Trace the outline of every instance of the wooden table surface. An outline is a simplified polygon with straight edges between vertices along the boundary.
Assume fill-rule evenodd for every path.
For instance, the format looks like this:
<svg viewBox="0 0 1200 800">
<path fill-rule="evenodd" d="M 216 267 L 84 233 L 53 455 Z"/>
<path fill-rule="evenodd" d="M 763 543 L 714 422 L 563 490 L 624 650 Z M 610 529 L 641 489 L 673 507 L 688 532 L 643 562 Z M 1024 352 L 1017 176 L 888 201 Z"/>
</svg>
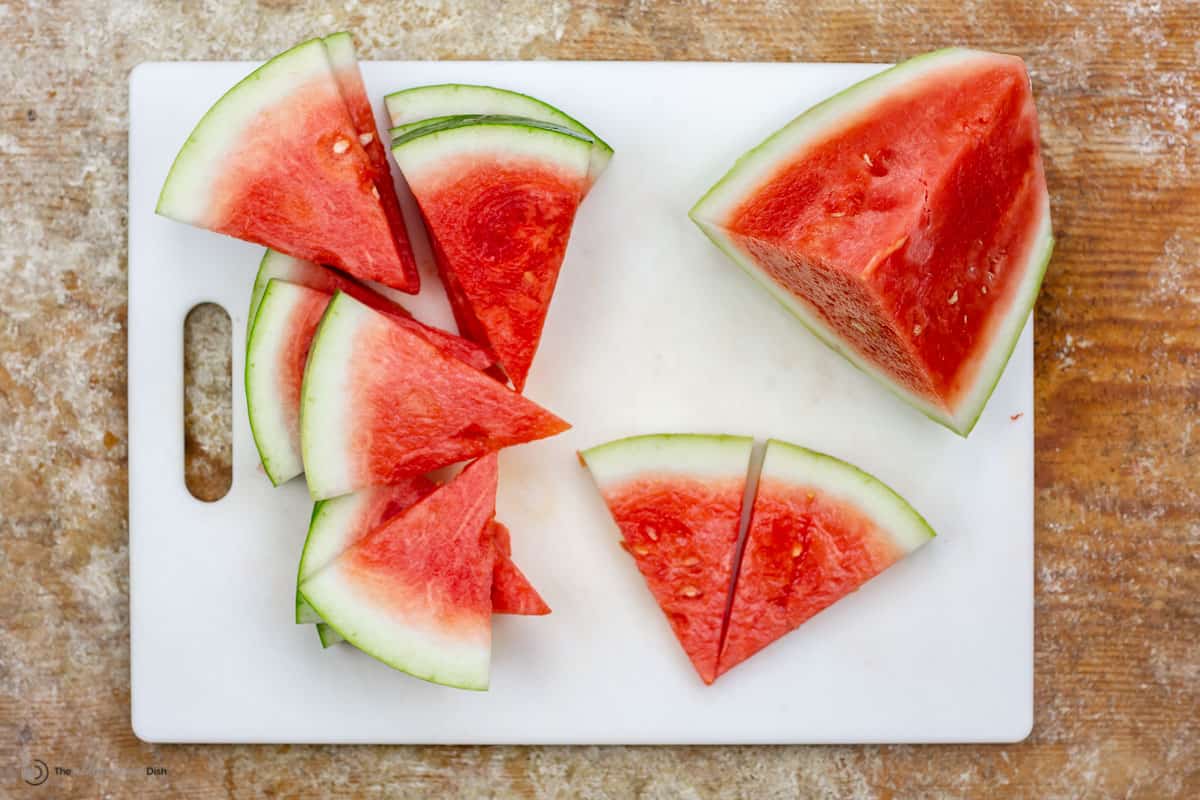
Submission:
<svg viewBox="0 0 1200 800">
<path fill-rule="evenodd" d="M 1151 0 L 1032 2 L 943 1 L 922 7 L 879 0 L 801 3 L 502 2 L 451 0 L 410 3 L 203 2 L 10 2 L 0 3 L 0 155 L 0 578 L 0 796 L 161 797 L 353 796 L 426 797 L 1200 797 L 1200 456 L 1191 431 L 1200 406 L 1200 4 Z M 135 739 L 129 722 L 125 345 L 127 75 L 143 59 L 263 58 L 310 34 L 354 29 L 365 58 L 524 58 L 892 61 L 955 42 L 1015 53 L 1028 60 L 1040 111 L 1058 247 L 1036 310 L 1037 549 L 1036 572 L 1036 723 L 1026 743 L 1001 746 L 642 748 L 150 746 Z M 35 789 L 22 783 L 20 769 L 36 760 L 72 770 Z"/>
</svg>

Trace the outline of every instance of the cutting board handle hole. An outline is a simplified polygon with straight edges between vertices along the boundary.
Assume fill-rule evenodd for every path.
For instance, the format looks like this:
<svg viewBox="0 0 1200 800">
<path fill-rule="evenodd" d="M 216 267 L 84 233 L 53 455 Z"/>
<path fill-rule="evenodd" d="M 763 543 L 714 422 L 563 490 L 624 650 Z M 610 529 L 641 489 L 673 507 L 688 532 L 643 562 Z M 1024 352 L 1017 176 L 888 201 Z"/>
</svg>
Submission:
<svg viewBox="0 0 1200 800">
<path fill-rule="evenodd" d="M 215 303 L 207 302 L 193 306 L 184 320 L 184 477 L 188 491 L 197 499 L 206 502 L 216 502 L 227 494 L 232 484 L 232 325 L 228 311 Z"/>
</svg>

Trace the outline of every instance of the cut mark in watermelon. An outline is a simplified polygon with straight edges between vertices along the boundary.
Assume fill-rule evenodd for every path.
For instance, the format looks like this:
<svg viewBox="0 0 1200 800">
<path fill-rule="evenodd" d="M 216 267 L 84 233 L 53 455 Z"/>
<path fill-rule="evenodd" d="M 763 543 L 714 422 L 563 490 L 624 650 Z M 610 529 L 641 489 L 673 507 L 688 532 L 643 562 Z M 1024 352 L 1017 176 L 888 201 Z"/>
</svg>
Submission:
<svg viewBox="0 0 1200 800">
<path fill-rule="evenodd" d="M 521 392 L 534 357 L 579 204 L 587 183 L 588 158 L 591 142 L 566 129 L 538 122 L 500 117 L 455 118 L 415 130 L 393 142 L 393 153 L 421 210 L 457 322 L 464 334 L 491 347 L 517 390 Z"/>
</svg>

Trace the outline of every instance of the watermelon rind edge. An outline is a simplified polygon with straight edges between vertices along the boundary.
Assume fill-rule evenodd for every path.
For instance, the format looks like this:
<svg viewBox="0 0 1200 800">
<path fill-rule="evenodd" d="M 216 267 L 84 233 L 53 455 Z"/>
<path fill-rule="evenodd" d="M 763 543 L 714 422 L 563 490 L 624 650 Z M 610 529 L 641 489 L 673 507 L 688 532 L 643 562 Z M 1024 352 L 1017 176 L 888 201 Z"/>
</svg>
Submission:
<svg viewBox="0 0 1200 800">
<path fill-rule="evenodd" d="M 338 290 L 328 305 L 314 335 L 302 381 L 300 419 L 301 453 L 310 494 L 314 500 L 322 500 L 348 493 L 351 488 L 350 466 L 346 446 L 349 438 L 345 431 L 346 410 L 342 407 L 348 397 L 347 374 L 351 363 L 352 337 L 349 333 L 365 318 L 373 313 L 366 306 Z"/>
<path fill-rule="evenodd" d="M 636 477 L 647 472 L 695 477 L 729 477 L 746 474 L 753 446 L 753 437 L 720 434 L 674 433 L 637 435 L 614 440 L 582 451 L 578 454 L 599 486 Z"/>
</svg>

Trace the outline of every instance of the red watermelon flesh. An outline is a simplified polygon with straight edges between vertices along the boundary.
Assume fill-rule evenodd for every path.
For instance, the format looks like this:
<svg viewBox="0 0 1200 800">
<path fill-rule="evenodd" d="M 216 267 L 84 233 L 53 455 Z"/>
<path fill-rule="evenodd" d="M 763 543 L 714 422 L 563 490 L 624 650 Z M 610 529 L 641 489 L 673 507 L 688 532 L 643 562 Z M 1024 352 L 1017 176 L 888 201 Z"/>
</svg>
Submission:
<svg viewBox="0 0 1200 800">
<path fill-rule="evenodd" d="M 496 550 L 496 557 L 492 580 L 492 613 L 520 615 L 547 615 L 551 610 L 511 558 L 511 544 L 509 531 L 506 526 L 493 519 L 490 524 Z"/>
<path fill-rule="evenodd" d="M 363 148 L 332 71 L 321 39 L 306 42 L 272 59 L 222 97 L 203 118 L 178 154 L 158 201 L 157 213 L 185 222 L 269 247 L 292 256 L 338 267 L 355 276 L 403 289 L 409 287 L 408 254 L 401 252 L 374 182 L 375 170 Z"/>
<path fill-rule="evenodd" d="M 586 165 L 583 174 L 560 169 L 539 159 L 473 153 L 446 159 L 437 169 L 405 174 L 424 217 L 438 266 L 461 332 L 493 350 L 518 391 L 522 390 L 534 357 L 578 207 L 586 187 Z"/>
<path fill-rule="evenodd" d="M 445 354 L 393 320 L 339 292 L 330 305 L 313 344 L 304 379 L 301 442 L 310 490 L 316 500 L 395 481 L 511 446 L 560 433 L 570 425 L 482 373 Z"/>
<path fill-rule="evenodd" d="M 345 32 L 324 38 L 334 76 L 338 84 L 341 94 L 372 168 L 372 179 L 397 244 L 397 249 L 403 259 L 407 285 L 394 288 L 416 294 L 420 285 L 418 271 L 391 173 L 387 153 L 379 134 L 374 113 L 368 98 L 350 34 Z"/>
</svg>

